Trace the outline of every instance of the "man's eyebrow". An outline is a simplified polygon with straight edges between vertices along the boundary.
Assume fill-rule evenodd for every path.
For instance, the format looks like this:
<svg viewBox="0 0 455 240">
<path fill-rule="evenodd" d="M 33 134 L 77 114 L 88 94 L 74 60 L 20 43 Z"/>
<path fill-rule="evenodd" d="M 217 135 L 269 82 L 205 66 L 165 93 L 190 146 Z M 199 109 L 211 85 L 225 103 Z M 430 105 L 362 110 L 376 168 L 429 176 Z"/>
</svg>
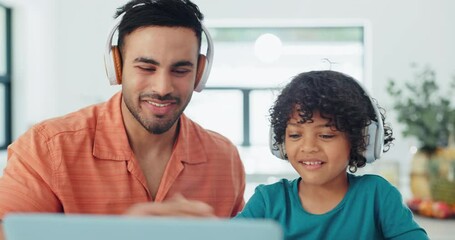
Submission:
<svg viewBox="0 0 455 240">
<path fill-rule="evenodd" d="M 172 67 L 178 67 L 187 66 L 192 67 L 195 65 L 192 62 L 188 61 L 179 61 L 177 62 L 173 64 L 172 63 Z"/>
<path fill-rule="evenodd" d="M 159 66 L 160 64 L 159 62 L 151 58 L 141 57 L 137 57 L 139 58 L 135 58 L 133 62 L 137 63 L 138 62 L 146 63 L 155 65 Z"/>
<path fill-rule="evenodd" d="M 151 58 L 143 57 L 139 57 L 135 59 L 134 60 L 135 64 L 136 63 L 140 62 L 141 63 L 153 64 L 154 65 L 160 66 L 160 63 L 157 61 Z M 193 67 L 194 65 L 195 64 L 190 61 L 182 60 L 184 61 L 179 61 L 173 64 L 172 63 L 172 67 L 179 67 L 186 66 Z"/>
</svg>

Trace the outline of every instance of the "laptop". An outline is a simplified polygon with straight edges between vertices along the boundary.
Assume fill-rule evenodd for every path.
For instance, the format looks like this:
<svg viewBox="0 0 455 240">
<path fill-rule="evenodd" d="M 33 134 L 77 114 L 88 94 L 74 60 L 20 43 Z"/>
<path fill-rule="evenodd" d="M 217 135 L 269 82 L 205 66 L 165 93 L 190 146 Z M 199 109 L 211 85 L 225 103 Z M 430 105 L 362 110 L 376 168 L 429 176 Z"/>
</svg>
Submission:
<svg viewBox="0 0 455 240">
<path fill-rule="evenodd" d="M 190 218 L 156 217 L 133 217 L 113 215 L 86 215 L 42 214 L 10 214 L 5 217 L 3 223 L 4 232 L 7 240 L 96 240 L 139 240 L 152 239 L 179 240 L 186 239 L 209 240 L 250 240 L 254 239 L 269 240 L 283 240 L 283 235 L 282 230 L 279 224 L 270 220 L 252 219 L 232 219 Z"/>
</svg>

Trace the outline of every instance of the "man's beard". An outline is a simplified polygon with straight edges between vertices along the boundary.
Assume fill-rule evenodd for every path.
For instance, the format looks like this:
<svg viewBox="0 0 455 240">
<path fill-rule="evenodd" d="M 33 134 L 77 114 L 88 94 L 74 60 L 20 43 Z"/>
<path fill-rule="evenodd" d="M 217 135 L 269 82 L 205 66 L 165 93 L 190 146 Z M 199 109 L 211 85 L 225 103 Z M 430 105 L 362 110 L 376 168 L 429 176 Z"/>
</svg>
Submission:
<svg viewBox="0 0 455 240">
<path fill-rule="evenodd" d="M 139 113 L 142 111 L 138 108 L 135 108 L 134 104 L 128 100 L 130 99 L 125 96 L 125 104 L 130 112 L 133 116 L 149 133 L 154 134 L 162 134 L 168 131 L 176 122 L 180 117 L 189 102 L 189 100 L 185 103 L 183 107 L 177 110 L 177 111 L 165 116 L 156 116 L 152 119 L 148 119 Z M 149 95 L 147 96 L 154 99 L 165 100 L 170 100 L 170 99 L 174 100 L 176 105 L 181 105 L 181 99 L 177 97 L 172 97 L 169 95 L 162 97 L 155 94 L 151 96 Z M 140 101 L 142 95 L 139 98 Z"/>
</svg>

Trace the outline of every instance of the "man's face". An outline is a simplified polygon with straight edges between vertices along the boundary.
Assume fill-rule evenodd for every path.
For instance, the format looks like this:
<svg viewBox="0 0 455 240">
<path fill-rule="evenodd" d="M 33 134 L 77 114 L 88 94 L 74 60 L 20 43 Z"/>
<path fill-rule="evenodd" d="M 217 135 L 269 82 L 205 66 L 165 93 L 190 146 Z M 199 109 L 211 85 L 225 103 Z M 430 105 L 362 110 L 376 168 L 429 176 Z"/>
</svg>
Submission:
<svg viewBox="0 0 455 240">
<path fill-rule="evenodd" d="M 164 133 L 174 125 L 190 101 L 196 82 L 198 59 L 198 41 L 194 32 L 190 28 L 174 27 L 160 27 L 155 26 L 139 28 L 125 37 L 124 45 L 122 51 L 123 64 L 122 81 L 122 90 L 124 103 L 128 109 L 129 113 L 146 129 L 151 133 L 156 134 Z"/>
</svg>

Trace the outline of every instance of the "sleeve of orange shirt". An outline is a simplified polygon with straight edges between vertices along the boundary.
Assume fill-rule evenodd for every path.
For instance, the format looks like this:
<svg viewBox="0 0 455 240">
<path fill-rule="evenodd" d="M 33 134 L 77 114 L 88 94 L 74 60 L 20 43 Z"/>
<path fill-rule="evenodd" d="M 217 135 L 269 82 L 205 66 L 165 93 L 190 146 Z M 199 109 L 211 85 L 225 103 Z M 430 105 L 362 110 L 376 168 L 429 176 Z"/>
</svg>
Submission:
<svg viewBox="0 0 455 240">
<path fill-rule="evenodd" d="M 239 194 L 238 198 L 234 207 L 233 210 L 231 217 L 233 217 L 237 215 L 243 208 L 245 204 L 243 194 Z M 245 186 L 245 182 L 243 182 L 242 189 L 240 192 L 244 193 Z"/>
<path fill-rule="evenodd" d="M 2 219 L 7 212 L 56 212 L 60 211 L 61 207 L 57 198 L 52 190 L 54 162 L 47 145 L 47 140 L 42 133 L 40 133 L 39 125 L 34 127 L 22 136 L 8 148 L 7 165 L 0 180 L 0 219 Z"/>
<path fill-rule="evenodd" d="M 234 206 L 233 211 L 231 217 L 233 217 L 237 215 L 243 208 L 245 204 L 244 197 L 245 185 L 246 187 L 245 178 L 245 172 L 244 167 L 241 161 L 237 151 L 235 151 L 236 155 L 236 159 L 238 163 L 237 168 L 233 168 L 235 172 L 232 173 L 233 177 L 240 173 L 240 177 L 236 180 L 240 181 L 235 185 L 240 186 L 239 192 L 236 203 Z"/>
</svg>

